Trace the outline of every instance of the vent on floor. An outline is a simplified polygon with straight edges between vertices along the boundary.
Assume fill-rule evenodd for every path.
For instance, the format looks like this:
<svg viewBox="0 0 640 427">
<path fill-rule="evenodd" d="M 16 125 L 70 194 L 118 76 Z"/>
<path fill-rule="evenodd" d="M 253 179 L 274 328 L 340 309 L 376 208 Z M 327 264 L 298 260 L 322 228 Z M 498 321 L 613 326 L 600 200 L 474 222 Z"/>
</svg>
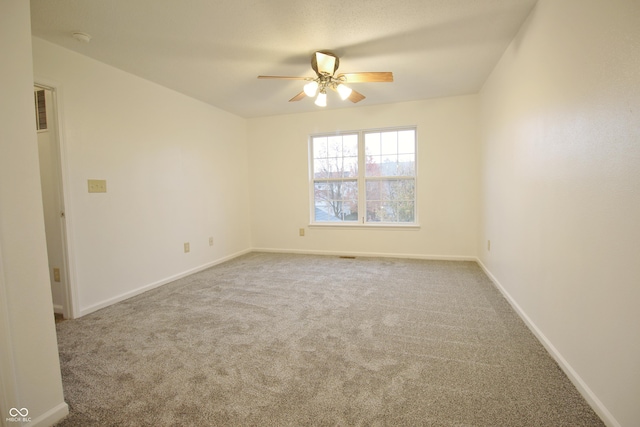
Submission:
<svg viewBox="0 0 640 427">
<path fill-rule="evenodd" d="M 356 257 L 354 256 L 339 256 L 339 258 L 344 259 L 356 259 Z"/>
</svg>

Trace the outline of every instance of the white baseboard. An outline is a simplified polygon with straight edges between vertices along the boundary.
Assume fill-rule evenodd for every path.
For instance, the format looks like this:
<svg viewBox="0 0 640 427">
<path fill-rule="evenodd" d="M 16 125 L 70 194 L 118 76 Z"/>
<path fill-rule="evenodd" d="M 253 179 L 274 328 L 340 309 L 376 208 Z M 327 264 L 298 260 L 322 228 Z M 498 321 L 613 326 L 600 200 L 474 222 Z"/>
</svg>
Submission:
<svg viewBox="0 0 640 427">
<path fill-rule="evenodd" d="M 252 252 L 282 253 L 295 254 L 321 255 L 332 256 L 347 256 L 370 257 L 390 258 L 411 259 L 435 260 L 458 261 L 477 261 L 477 257 L 473 256 L 436 255 L 396 253 L 361 252 L 345 251 L 333 251 L 311 250 L 264 248 L 253 248 Z"/>
<path fill-rule="evenodd" d="M 613 416 L 591 389 L 552 343 L 536 325 L 504 287 L 482 262 L 479 258 L 474 259 L 498 289 L 527 326 L 555 360 L 581 394 L 602 420 L 608 427 L 621 427 L 621 425 Z"/>
<path fill-rule="evenodd" d="M 79 317 L 81 317 L 116 303 L 130 298 L 150 290 L 171 282 L 222 263 L 252 251 L 251 249 L 246 249 L 244 250 L 216 260 L 160 280 L 108 299 L 96 304 L 80 309 Z"/>
<path fill-rule="evenodd" d="M 26 424 L 20 423 L 20 425 L 39 426 L 48 427 L 60 421 L 64 418 L 69 414 L 69 409 L 67 403 L 63 402 L 41 415 L 35 418 L 32 418 L 30 422 Z"/>
<path fill-rule="evenodd" d="M 64 311 L 63 306 L 55 304 L 53 305 L 54 313 L 59 314 L 64 314 Z"/>
</svg>

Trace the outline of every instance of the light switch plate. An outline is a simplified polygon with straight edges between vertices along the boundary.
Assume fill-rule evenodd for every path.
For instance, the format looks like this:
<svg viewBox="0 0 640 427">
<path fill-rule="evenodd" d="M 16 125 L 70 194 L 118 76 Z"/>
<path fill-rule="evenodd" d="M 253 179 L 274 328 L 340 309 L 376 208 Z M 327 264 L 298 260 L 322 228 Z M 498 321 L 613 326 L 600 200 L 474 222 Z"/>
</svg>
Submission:
<svg viewBox="0 0 640 427">
<path fill-rule="evenodd" d="M 89 179 L 88 182 L 88 192 L 91 193 L 106 193 L 107 191 L 106 184 L 106 180 L 101 180 Z"/>
</svg>

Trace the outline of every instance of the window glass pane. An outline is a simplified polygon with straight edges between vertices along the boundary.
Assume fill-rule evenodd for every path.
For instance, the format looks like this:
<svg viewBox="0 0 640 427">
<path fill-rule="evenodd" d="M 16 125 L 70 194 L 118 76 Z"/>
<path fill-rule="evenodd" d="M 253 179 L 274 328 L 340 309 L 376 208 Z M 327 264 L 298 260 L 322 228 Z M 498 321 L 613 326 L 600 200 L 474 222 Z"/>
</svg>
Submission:
<svg viewBox="0 0 640 427">
<path fill-rule="evenodd" d="M 314 188 L 315 200 L 317 204 L 319 201 L 326 200 L 330 199 L 328 188 L 328 184 L 325 182 L 320 181 L 322 182 L 317 182 L 314 184 Z"/>
<path fill-rule="evenodd" d="M 329 203 L 324 201 L 316 201 L 315 206 L 314 219 L 316 222 L 333 221 L 337 220 L 328 213 L 331 211 Z"/>
<path fill-rule="evenodd" d="M 317 137 L 313 139 L 313 147 L 314 159 L 322 158 L 326 158 L 327 156 L 327 138 L 325 137 Z"/>
<path fill-rule="evenodd" d="M 394 198 L 394 187 L 395 181 L 380 181 L 382 191 L 381 194 L 381 200 L 387 201 L 395 199 Z"/>
<path fill-rule="evenodd" d="M 397 132 L 385 132 L 381 134 L 381 152 L 384 156 L 384 154 L 397 154 L 398 150 L 397 136 Z"/>
<path fill-rule="evenodd" d="M 415 176 L 415 130 L 409 130 L 407 131 L 394 131 L 375 133 L 365 133 L 365 146 L 366 154 L 365 161 L 367 177 L 386 176 Z"/>
<path fill-rule="evenodd" d="M 379 216 L 379 222 L 396 222 L 397 215 L 395 207 L 396 204 L 392 202 L 382 202 L 380 208 L 378 212 Z"/>
<path fill-rule="evenodd" d="M 341 135 L 325 137 L 314 137 L 313 142 L 314 178 L 357 178 L 358 174 L 358 134 L 352 134 L 350 135 Z"/>
<path fill-rule="evenodd" d="M 398 175 L 403 176 L 415 176 L 415 154 L 403 154 L 398 156 Z"/>
<path fill-rule="evenodd" d="M 332 137 L 328 137 L 328 156 L 331 157 L 341 157 L 342 155 L 342 137 L 340 136 L 330 136 Z"/>
<path fill-rule="evenodd" d="M 415 183 L 413 179 L 409 180 L 395 179 L 393 180 L 368 180 L 366 183 L 367 209 L 367 221 L 374 222 L 415 222 Z"/>
<path fill-rule="evenodd" d="M 415 210 L 413 201 L 406 201 L 404 202 L 399 202 L 397 210 L 398 212 L 398 222 L 415 222 Z"/>
<path fill-rule="evenodd" d="M 380 176 L 397 176 L 397 155 L 386 155 L 382 157 L 381 171 Z"/>
<path fill-rule="evenodd" d="M 343 156 L 357 156 L 358 150 L 358 135 L 345 135 L 343 138 Z"/>
<path fill-rule="evenodd" d="M 329 167 L 327 159 L 317 159 L 315 160 L 314 161 L 314 178 L 328 178 L 329 176 Z"/>
<path fill-rule="evenodd" d="M 344 164 L 343 170 L 342 177 L 358 177 L 358 157 L 345 157 L 343 161 L 343 166 Z"/>
<path fill-rule="evenodd" d="M 376 156 L 380 154 L 380 133 L 366 133 L 365 136 L 365 151 L 366 155 Z"/>
<path fill-rule="evenodd" d="M 357 200 L 358 190 L 357 181 L 353 180 L 348 181 L 342 181 L 342 190 L 341 195 L 343 200 L 350 200 L 348 201 Z"/>
<path fill-rule="evenodd" d="M 366 210 L 367 212 L 366 218 L 367 222 L 381 222 L 381 213 L 382 203 L 379 201 L 370 201 L 368 200 L 366 204 L 367 208 Z"/>
<path fill-rule="evenodd" d="M 372 201 L 367 201 L 367 222 L 397 222 L 396 219 L 397 215 L 394 207 L 394 203 L 390 202 Z"/>
<path fill-rule="evenodd" d="M 409 153 L 415 153 L 415 130 L 409 130 L 407 131 L 398 131 L 398 153 L 402 154 Z"/>
<path fill-rule="evenodd" d="M 316 222 L 333 221 L 358 221 L 358 189 L 356 180 L 346 180 L 344 181 L 328 181 L 315 184 L 314 188 L 315 192 L 315 201 L 314 205 L 315 209 L 314 216 Z"/>
<path fill-rule="evenodd" d="M 390 182 L 390 198 L 397 201 L 411 201 L 415 199 L 415 185 L 414 180 L 395 180 Z"/>
<path fill-rule="evenodd" d="M 367 201 L 379 201 L 382 197 L 382 193 L 381 182 L 376 180 L 377 181 L 366 181 L 366 195 Z"/>
<path fill-rule="evenodd" d="M 381 160 L 379 156 L 367 156 L 365 160 L 366 176 L 374 177 L 375 176 L 381 176 L 381 168 L 380 164 Z"/>
<path fill-rule="evenodd" d="M 328 159 L 329 169 L 329 177 L 334 178 L 338 178 L 342 177 L 343 165 L 343 163 L 342 158 L 340 158 L 333 157 Z"/>
</svg>

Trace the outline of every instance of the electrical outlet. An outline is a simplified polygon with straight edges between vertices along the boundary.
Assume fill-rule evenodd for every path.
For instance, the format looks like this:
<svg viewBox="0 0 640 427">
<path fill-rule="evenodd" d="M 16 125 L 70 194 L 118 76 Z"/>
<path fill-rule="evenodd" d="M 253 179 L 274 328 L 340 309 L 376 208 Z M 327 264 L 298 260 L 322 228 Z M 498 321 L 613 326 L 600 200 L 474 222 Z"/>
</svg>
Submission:
<svg viewBox="0 0 640 427">
<path fill-rule="evenodd" d="M 190 244 L 189 242 L 185 242 L 184 245 L 184 253 L 189 253 L 190 251 Z"/>
<path fill-rule="evenodd" d="M 54 282 L 61 282 L 60 269 L 58 268 L 53 268 Z"/>
<path fill-rule="evenodd" d="M 209 237 L 209 246 L 213 246 L 214 242 L 214 241 L 213 237 Z"/>
<path fill-rule="evenodd" d="M 304 228 L 300 228 L 299 231 L 299 236 L 304 237 L 305 235 L 305 230 Z"/>
<path fill-rule="evenodd" d="M 487 251 L 490 251 L 491 249 L 491 242 L 489 239 L 487 242 Z"/>
</svg>

